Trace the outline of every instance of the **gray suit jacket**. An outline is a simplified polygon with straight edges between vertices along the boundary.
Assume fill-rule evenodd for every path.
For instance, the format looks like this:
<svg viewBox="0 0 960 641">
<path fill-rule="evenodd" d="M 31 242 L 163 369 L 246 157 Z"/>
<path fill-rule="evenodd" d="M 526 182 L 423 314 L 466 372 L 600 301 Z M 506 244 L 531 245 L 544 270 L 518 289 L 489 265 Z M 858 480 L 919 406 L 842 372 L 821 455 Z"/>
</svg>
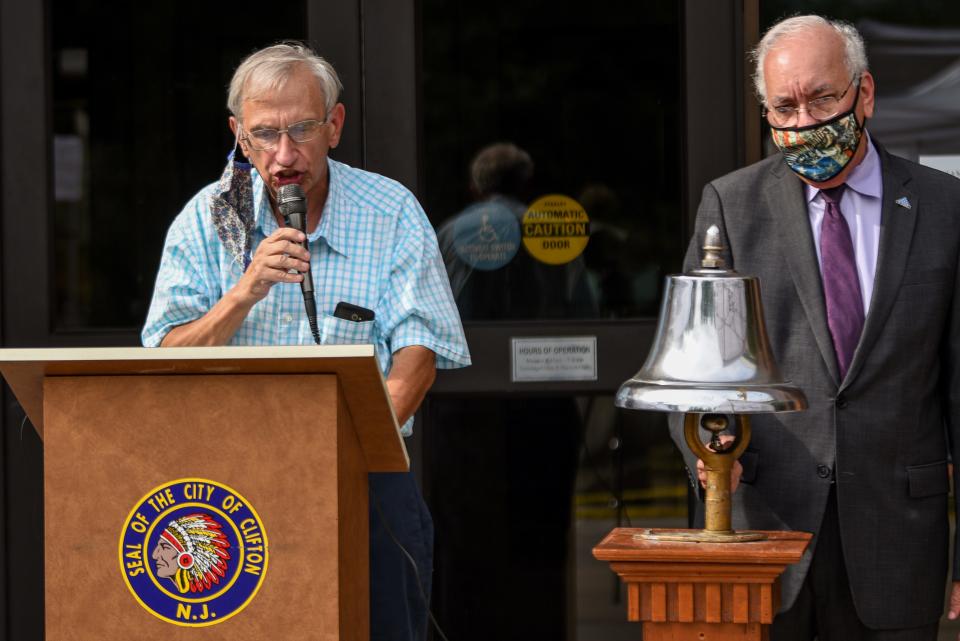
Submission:
<svg viewBox="0 0 960 641">
<path fill-rule="evenodd" d="M 728 263 L 741 274 L 759 276 L 766 323 L 775 356 L 786 378 L 804 389 L 811 407 L 805 412 L 754 416 L 752 443 L 743 457 L 743 482 L 734 496 L 734 528 L 818 531 L 834 477 L 843 548 L 856 610 L 864 624 L 876 628 L 915 627 L 935 621 L 941 615 L 948 558 L 948 453 L 960 463 L 960 301 L 957 269 L 960 256 L 960 180 L 888 154 L 879 146 L 883 179 L 882 227 L 873 295 L 859 344 L 845 380 L 841 381 L 827 324 L 822 285 L 801 182 L 777 155 L 718 179 L 705 187 L 685 268 L 699 264 L 699 249 L 707 226 L 718 224 L 728 249 Z M 783 576 L 782 609 L 793 604 L 809 566 L 812 550 Z M 696 464 L 674 419 L 670 428 L 690 467 Z M 895 203 L 905 196 L 910 209 Z"/>
</svg>

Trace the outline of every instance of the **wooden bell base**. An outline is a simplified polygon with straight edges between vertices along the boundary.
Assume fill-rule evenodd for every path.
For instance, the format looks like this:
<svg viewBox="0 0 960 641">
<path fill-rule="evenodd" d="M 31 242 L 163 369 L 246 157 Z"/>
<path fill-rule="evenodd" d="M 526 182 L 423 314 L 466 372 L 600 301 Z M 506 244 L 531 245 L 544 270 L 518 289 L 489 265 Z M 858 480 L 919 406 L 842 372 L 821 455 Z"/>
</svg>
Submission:
<svg viewBox="0 0 960 641">
<path fill-rule="evenodd" d="M 732 543 L 686 542 L 645 538 L 637 535 L 645 533 L 657 534 L 658 529 L 616 528 L 592 551 L 596 559 L 607 562 L 627 585 L 628 620 L 643 623 L 643 641 L 763 641 L 768 639 L 768 628 L 780 606 L 779 578 L 787 566 L 800 560 L 812 537 L 809 533 L 768 531 L 764 540 Z"/>
</svg>

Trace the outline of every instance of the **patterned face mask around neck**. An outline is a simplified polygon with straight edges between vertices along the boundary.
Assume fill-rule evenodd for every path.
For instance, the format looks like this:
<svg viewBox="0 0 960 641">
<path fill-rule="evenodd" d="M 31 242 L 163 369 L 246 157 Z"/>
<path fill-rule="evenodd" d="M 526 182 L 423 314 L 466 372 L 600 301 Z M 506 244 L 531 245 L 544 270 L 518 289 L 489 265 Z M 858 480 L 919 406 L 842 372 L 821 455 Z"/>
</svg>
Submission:
<svg viewBox="0 0 960 641">
<path fill-rule="evenodd" d="M 218 236 L 229 254 L 246 270 L 251 260 L 250 250 L 255 214 L 253 210 L 253 192 L 251 172 L 252 164 L 237 159 L 237 152 L 239 137 L 239 127 L 233 148 L 227 158 L 227 163 L 216 188 L 211 205 L 213 221 Z"/>
<path fill-rule="evenodd" d="M 771 134 L 773 141 L 782 153 L 785 161 L 792 171 L 804 178 L 813 182 L 826 182 L 837 176 L 849 163 L 855 154 L 861 140 L 864 126 L 857 122 L 855 112 L 859 96 L 859 84 L 853 104 L 848 111 L 841 113 L 826 121 L 803 127 L 776 127 L 771 124 Z"/>
</svg>

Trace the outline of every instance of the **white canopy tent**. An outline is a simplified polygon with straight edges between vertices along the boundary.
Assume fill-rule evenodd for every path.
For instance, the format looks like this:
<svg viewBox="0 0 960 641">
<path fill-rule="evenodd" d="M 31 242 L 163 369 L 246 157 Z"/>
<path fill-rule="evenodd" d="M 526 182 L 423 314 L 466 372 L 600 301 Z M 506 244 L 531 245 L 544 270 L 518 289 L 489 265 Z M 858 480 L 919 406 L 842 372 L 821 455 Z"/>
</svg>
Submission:
<svg viewBox="0 0 960 641">
<path fill-rule="evenodd" d="M 872 134 L 893 153 L 915 160 L 927 155 L 960 155 L 960 29 L 942 29 L 888 25 L 872 21 L 863 21 L 857 25 L 867 41 L 873 71 L 878 80 L 877 106 L 875 116 L 868 126 Z M 884 92 L 883 80 L 885 75 L 905 77 L 916 79 L 908 88 L 891 94 Z M 953 61 L 943 65 L 944 59 Z"/>
</svg>

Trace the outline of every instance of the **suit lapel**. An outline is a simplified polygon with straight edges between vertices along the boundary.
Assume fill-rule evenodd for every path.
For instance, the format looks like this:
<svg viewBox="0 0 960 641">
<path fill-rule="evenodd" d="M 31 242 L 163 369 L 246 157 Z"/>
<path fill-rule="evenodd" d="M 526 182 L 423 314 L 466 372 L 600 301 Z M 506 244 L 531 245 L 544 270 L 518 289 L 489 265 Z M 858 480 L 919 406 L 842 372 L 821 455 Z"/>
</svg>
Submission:
<svg viewBox="0 0 960 641">
<path fill-rule="evenodd" d="M 796 289 L 826 367 L 835 383 L 839 385 L 839 371 L 831 337 L 827 324 L 823 290 L 803 189 L 803 183 L 781 163 L 777 163 L 772 170 L 773 178 L 767 190 L 766 196 L 770 210 L 778 222 L 779 237 L 782 253 L 786 257 Z"/>
<path fill-rule="evenodd" d="M 873 292 L 863 331 L 844 383 L 845 388 L 856 377 L 872 347 L 881 332 L 897 296 L 907 262 L 919 205 L 919 197 L 906 185 L 910 180 L 910 175 L 892 168 L 888 153 L 875 143 L 880 156 L 883 187 L 881 217 L 881 230 Z M 896 201 L 905 197 L 911 208 L 899 205 Z"/>
</svg>

